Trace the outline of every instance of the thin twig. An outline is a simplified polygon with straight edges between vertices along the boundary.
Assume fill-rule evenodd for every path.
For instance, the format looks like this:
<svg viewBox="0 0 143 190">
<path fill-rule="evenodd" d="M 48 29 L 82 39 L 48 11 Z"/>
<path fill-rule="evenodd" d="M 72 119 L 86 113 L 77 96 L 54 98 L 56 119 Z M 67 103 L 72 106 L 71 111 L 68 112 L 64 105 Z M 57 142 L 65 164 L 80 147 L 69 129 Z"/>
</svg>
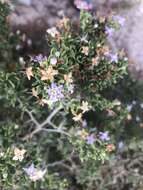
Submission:
<svg viewBox="0 0 143 190">
<path fill-rule="evenodd" d="M 36 128 L 29 134 L 24 137 L 23 140 L 26 140 L 33 137 L 36 134 L 43 130 L 48 131 L 60 133 L 62 133 L 69 136 L 69 134 L 61 130 L 59 130 L 57 126 L 51 121 L 56 114 L 60 111 L 62 107 L 60 106 L 58 107 L 52 111 L 52 113 L 48 116 L 46 120 L 41 123 L 38 122 L 33 115 L 32 112 L 31 112 L 27 110 L 26 111 L 30 117 L 32 122 L 34 123 Z M 53 127 L 55 129 L 49 129 L 49 130 L 44 128 L 45 124 L 46 126 L 47 124 Z"/>
<path fill-rule="evenodd" d="M 56 133 L 60 133 L 70 137 L 70 134 L 66 132 L 61 130 L 62 129 L 56 129 L 58 130 L 54 129 L 47 129 L 43 128 L 42 130 L 44 131 Z"/>
<path fill-rule="evenodd" d="M 25 110 L 25 111 L 29 116 L 30 117 L 32 122 L 37 126 L 41 125 L 40 124 L 34 117 L 31 111 Z"/>
<path fill-rule="evenodd" d="M 72 167 L 64 163 L 66 161 L 64 160 L 60 160 L 62 161 L 58 161 L 47 165 L 48 168 L 51 167 L 61 166 L 67 169 L 71 172 L 72 172 Z"/>
</svg>

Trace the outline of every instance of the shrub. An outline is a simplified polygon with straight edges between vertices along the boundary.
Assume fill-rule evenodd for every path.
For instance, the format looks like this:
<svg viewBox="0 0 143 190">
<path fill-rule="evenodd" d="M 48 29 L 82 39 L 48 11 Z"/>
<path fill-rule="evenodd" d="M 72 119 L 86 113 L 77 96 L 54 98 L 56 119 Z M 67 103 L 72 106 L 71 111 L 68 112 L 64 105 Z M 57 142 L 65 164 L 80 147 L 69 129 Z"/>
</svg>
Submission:
<svg viewBox="0 0 143 190">
<path fill-rule="evenodd" d="M 93 15 L 88 12 L 81 11 L 80 18 L 80 22 L 75 27 L 67 17 L 58 22 L 57 26 L 47 30 L 47 34 L 49 45 L 49 52 L 46 56 L 40 55 L 32 57 L 30 62 L 25 63 L 25 70 L 17 67 L 15 71 L 9 72 L 1 71 L 0 80 L 0 87 L 2 111 L 1 126 L 0 135 L 1 133 L 0 176 L 0 187 L 7 190 L 10 189 L 47 189 L 51 190 L 60 189 L 62 190 L 67 189 L 74 184 L 81 186 L 87 189 L 94 178 L 98 167 L 108 160 L 110 156 L 115 150 L 116 131 L 114 125 L 119 126 L 124 122 L 127 112 L 118 100 L 107 99 L 105 92 L 106 89 L 110 89 L 120 79 L 126 74 L 127 61 L 124 52 L 113 52 L 107 44 L 107 36 L 112 34 L 115 29 L 119 27 L 120 22 L 116 23 L 114 17 L 105 18 Z M 8 5 L 0 4 L 5 9 Z M 7 12 L 4 12 L 4 22 L 6 17 Z M 7 48 L 3 50 L 8 52 Z M 104 127 L 101 130 L 100 125 Z"/>
</svg>

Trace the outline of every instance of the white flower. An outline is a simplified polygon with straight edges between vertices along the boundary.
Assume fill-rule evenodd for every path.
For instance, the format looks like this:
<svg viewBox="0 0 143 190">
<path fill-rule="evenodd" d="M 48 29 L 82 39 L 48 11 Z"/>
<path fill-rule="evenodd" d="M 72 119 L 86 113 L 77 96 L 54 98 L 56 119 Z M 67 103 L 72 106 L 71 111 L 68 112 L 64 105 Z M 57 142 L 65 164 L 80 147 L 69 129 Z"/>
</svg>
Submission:
<svg viewBox="0 0 143 190">
<path fill-rule="evenodd" d="M 89 111 L 89 106 L 87 100 L 86 102 L 82 101 L 82 106 L 80 108 L 82 111 L 84 113 L 88 111 Z"/>
<path fill-rule="evenodd" d="M 13 160 L 18 161 L 16 160 L 22 161 L 24 159 L 24 155 L 26 152 L 26 150 L 25 149 L 21 149 L 21 150 L 17 148 L 14 148 L 14 155 Z"/>
<path fill-rule="evenodd" d="M 0 152 L 0 158 L 4 156 L 4 152 Z"/>
<path fill-rule="evenodd" d="M 49 29 L 47 29 L 47 33 L 50 34 L 53 38 L 57 37 L 55 36 L 59 34 L 59 33 L 56 28 L 57 27 L 53 27 Z"/>
<path fill-rule="evenodd" d="M 73 82 L 72 73 L 68 73 L 70 74 L 65 74 L 64 76 L 64 80 L 69 84 L 71 84 Z"/>
<path fill-rule="evenodd" d="M 87 37 L 87 34 L 81 37 L 80 38 L 81 42 L 89 43 L 88 42 Z"/>
<path fill-rule="evenodd" d="M 26 74 L 29 81 L 31 78 L 32 77 L 34 77 L 33 70 L 32 72 L 32 67 L 28 67 L 27 69 L 26 67 Z"/>
<path fill-rule="evenodd" d="M 78 114 L 74 114 L 74 117 L 72 118 L 75 122 L 80 121 L 82 121 L 82 114 L 80 113 Z"/>
<path fill-rule="evenodd" d="M 117 99 L 116 99 L 113 101 L 113 105 L 116 106 L 120 106 L 121 104 L 121 102 Z"/>
<path fill-rule="evenodd" d="M 57 63 L 57 58 L 56 57 L 52 57 L 50 60 L 50 64 L 52 65 L 56 65 Z"/>
<path fill-rule="evenodd" d="M 88 131 L 87 133 L 85 129 L 83 129 L 78 131 L 77 130 L 77 135 L 84 139 L 86 139 L 89 134 L 88 135 Z"/>
<path fill-rule="evenodd" d="M 87 56 L 88 56 L 89 52 L 89 47 L 87 46 L 83 46 L 82 49 L 82 53 Z"/>
</svg>

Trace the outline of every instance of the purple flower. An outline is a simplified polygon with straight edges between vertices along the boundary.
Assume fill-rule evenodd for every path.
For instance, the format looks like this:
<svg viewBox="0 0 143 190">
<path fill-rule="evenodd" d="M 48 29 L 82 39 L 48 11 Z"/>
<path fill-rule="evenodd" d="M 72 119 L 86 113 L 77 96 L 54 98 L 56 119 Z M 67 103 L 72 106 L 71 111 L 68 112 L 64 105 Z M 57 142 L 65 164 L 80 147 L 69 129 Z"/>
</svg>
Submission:
<svg viewBox="0 0 143 190">
<path fill-rule="evenodd" d="M 56 102 L 62 99 L 63 97 L 64 99 L 64 96 L 62 92 L 63 88 L 63 85 L 58 86 L 54 83 L 52 83 L 50 88 L 47 90 L 50 100 L 52 103 L 55 102 Z"/>
<path fill-rule="evenodd" d="M 33 58 L 33 61 L 41 63 L 39 62 L 42 62 L 47 61 L 47 57 L 42 55 L 43 54 L 40 54 L 36 56 Z"/>
<path fill-rule="evenodd" d="M 34 174 L 35 170 L 35 168 L 33 162 L 28 168 L 23 168 L 23 169 L 26 173 L 26 174 L 30 176 Z"/>
<path fill-rule="evenodd" d="M 39 180 L 43 178 L 46 172 L 46 170 L 43 170 L 35 168 L 33 163 L 27 168 L 23 168 L 23 169 L 29 177 L 31 180 L 31 181 L 35 181 Z"/>
<path fill-rule="evenodd" d="M 104 132 L 100 132 L 99 134 L 99 138 L 104 141 L 109 141 L 110 140 L 109 133 L 110 132 L 106 131 Z"/>
<path fill-rule="evenodd" d="M 75 6 L 79 9 L 87 10 L 91 10 L 93 7 L 90 1 L 91 0 L 75 0 L 74 2 Z"/>
<path fill-rule="evenodd" d="M 107 26 L 105 28 L 105 33 L 109 36 L 107 37 L 112 37 L 112 36 L 115 31 L 115 29 Z"/>
<path fill-rule="evenodd" d="M 111 53 L 107 56 L 109 57 L 111 62 L 113 62 L 117 63 L 118 61 L 118 55 L 116 54 L 111 54 Z"/>
<path fill-rule="evenodd" d="M 93 134 L 92 134 L 88 136 L 87 135 L 86 141 L 87 139 L 87 144 L 88 144 L 92 145 L 95 141 L 95 138 Z"/>
<path fill-rule="evenodd" d="M 113 20 L 119 23 L 121 25 L 119 26 L 124 26 L 126 19 L 124 17 L 117 15 L 115 16 L 113 16 Z"/>
</svg>

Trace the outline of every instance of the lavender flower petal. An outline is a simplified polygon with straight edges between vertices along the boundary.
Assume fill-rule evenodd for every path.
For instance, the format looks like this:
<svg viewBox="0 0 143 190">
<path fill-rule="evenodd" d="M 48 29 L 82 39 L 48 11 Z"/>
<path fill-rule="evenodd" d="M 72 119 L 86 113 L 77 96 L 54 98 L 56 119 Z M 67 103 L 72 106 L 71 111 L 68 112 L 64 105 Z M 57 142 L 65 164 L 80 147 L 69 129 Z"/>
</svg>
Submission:
<svg viewBox="0 0 143 190">
<path fill-rule="evenodd" d="M 52 83 L 50 88 L 48 88 L 47 93 L 48 91 L 49 98 L 51 102 L 55 102 L 59 101 L 64 98 L 64 94 L 62 93 L 63 87 L 63 85 L 58 86 L 54 83 Z"/>
<path fill-rule="evenodd" d="M 86 138 L 87 142 L 87 144 L 91 144 L 90 145 L 94 144 L 95 140 L 95 136 L 94 138 L 93 134 L 90 135 Z"/>
<path fill-rule="evenodd" d="M 99 138 L 103 141 L 109 141 L 110 140 L 109 133 L 110 132 L 106 131 L 104 132 L 100 132 L 99 134 Z"/>
</svg>

